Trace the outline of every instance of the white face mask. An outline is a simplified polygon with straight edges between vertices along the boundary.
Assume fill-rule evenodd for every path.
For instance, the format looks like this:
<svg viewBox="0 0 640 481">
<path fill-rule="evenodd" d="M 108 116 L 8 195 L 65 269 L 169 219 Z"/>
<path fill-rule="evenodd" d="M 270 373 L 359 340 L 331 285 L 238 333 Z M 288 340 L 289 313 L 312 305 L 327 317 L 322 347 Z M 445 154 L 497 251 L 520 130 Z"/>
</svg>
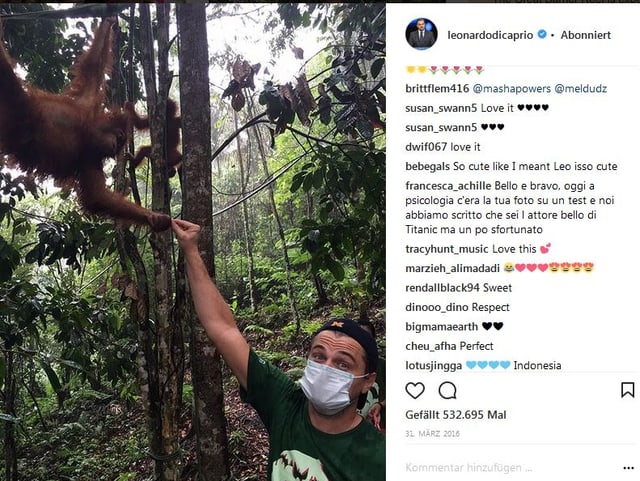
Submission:
<svg viewBox="0 0 640 481">
<path fill-rule="evenodd" d="M 355 376 L 350 373 L 308 360 L 303 376 L 300 382 L 302 390 L 307 398 L 313 405 L 317 411 L 324 415 L 333 415 L 343 410 L 353 402 L 350 397 L 349 392 L 354 379 L 367 377 L 368 375 Z"/>
</svg>

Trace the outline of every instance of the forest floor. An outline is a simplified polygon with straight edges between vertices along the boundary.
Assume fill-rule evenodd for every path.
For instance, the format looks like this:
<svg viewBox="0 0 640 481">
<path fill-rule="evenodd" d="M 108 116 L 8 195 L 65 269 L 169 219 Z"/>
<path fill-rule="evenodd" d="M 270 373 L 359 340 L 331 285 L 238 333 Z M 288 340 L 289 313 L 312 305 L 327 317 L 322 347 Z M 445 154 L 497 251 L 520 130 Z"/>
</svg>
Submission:
<svg viewBox="0 0 640 481">
<path fill-rule="evenodd" d="M 153 481 L 154 462 L 149 453 L 144 410 L 137 400 L 123 401 L 116 395 L 108 395 L 81 388 L 66 401 L 63 409 L 55 408 L 55 398 L 50 397 L 43 416 L 32 415 L 32 419 L 23 425 L 19 453 L 19 478 L 37 481 Z M 237 382 L 224 366 L 225 410 L 230 461 L 231 481 L 262 481 L 266 479 L 268 452 L 268 435 L 255 410 L 240 400 Z M 309 335 L 289 336 L 258 331 L 247 334 L 250 345 L 255 346 L 261 355 L 270 357 L 282 369 L 292 377 L 301 376 Z M 185 398 L 180 424 L 182 481 L 196 481 L 196 442 L 192 427 L 192 407 L 190 401 Z M 0 473 L 4 471 L 0 463 Z"/>
</svg>

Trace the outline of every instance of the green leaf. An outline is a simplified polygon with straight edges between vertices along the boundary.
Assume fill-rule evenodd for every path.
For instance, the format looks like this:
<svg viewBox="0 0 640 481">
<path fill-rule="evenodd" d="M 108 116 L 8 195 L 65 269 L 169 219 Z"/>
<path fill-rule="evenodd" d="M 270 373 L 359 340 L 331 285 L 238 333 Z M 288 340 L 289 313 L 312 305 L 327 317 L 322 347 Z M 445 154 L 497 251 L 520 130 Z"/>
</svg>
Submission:
<svg viewBox="0 0 640 481">
<path fill-rule="evenodd" d="M 371 124 L 367 120 L 363 119 L 359 119 L 356 123 L 356 127 L 358 131 L 362 136 L 363 138 L 368 139 L 372 138 L 374 134 L 374 130 Z"/>
<path fill-rule="evenodd" d="M 2 202 L 4 203 L 0 203 L 0 220 L 1 222 L 4 218 L 6 214 L 7 216 L 11 211 L 11 206 L 7 203 Z"/>
<path fill-rule="evenodd" d="M 347 18 L 338 25 L 337 30 L 338 31 L 340 32 L 345 30 L 349 25 L 351 21 L 349 18 Z"/>
<path fill-rule="evenodd" d="M 333 259 L 329 258 L 327 261 L 327 267 L 337 281 L 343 281 L 345 273 L 344 269 L 341 264 Z"/>
<path fill-rule="evenodd" d="M 58 361 L 62 364 L 70 367 L 80 371 L 86 372 L 85 368 L 83 366 L 76 362 L 71 360 L 63 359 L 59 359 Z"/>
<path fill-rule="evenodd" d="M 308 27 L 311 25 L 310 16 L 308 11 L 306 11 L 302 16 L 302 26 L 304 27 Z"/>
<path fill-rule="evenodd" d="M 51 366 L 43 360 L 40 360 L 40 364 L 42 368 L 45 372 L 47 376 L 52 387 L 56 393 L 62 392 L 62 386 L 59 379 L 57 375 Z"/>
<path fill-rule="evenodd" d="M 20 264 L 20 255 L 18 250 L 14 246 L 10 244 L 0 235 L 0 283 L 11 279 L 14 269 Z"/>
<path fill-rule="evenodd" d="M 303 184 L 303 190 L 306 192 L 310 191 L 311 187 L 313 186 L 313 182 L 314 178 L 313 174 L 307 174 L 305 177 Z"/>
<path fill-rule="evenodd" d="M 294 193 L 299 190 L 305 178 L 306 173 L 302 172 L 301 172 L 294 174 L 290 188 L 290 192 Z"/>
<path fill-rule="evenodd" d="M 15 417 L 11 415 L 4 413 L 0 413 L 0 420 L 6 421 L 7 422 L 18 423 L 20 422 L 20 418 Z"/>
<path fill-rule="evenodd" d="M 322 186 L 324 178 L 322 170 L 318 169 L 320 170 L 315 171 L 314 175 L 313 176 L 313 186 L 314 188 L 318 189 Z"/>
<path fill-rule="evenodd" d="M 377 78 L 377 77 L 385 64 L 385 59 L 383 58 L 378 58 L 372 64 L 370 72 L 373 79 Z"/>
</svg>

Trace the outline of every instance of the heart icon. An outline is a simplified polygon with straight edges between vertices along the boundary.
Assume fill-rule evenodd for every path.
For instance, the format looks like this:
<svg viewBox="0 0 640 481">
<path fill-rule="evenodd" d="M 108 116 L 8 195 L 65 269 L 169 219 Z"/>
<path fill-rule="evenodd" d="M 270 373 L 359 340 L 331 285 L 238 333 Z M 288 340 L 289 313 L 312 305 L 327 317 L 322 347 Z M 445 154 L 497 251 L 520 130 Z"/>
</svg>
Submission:
<svg viewBox="0 0 640 481">
<path fill-rule="evenodd" d="M 536 264 L 527 264 L 526 266 L 528 270 L 532 272 L 536 270 L 537 266 Z"/>
<path fill-rule="evenodd" d="M 485 330 L 489 330 L 491 328 L 492 324 L 491 322 L 483 322 L 482 325 L 484 329 L 485 327 Z"/>
<path fill-rule="evenodd" d="M 487 361 L 478 361 L 477 364 L 481 369 L 485 369 L 487 367 L 488 363 Z"/>
<path fill-rule="evenodd" d="M 542 272 L 546 271 L 548 267 L 548 264 L 544 263 L 546 264 L 538 264 L 538 269 Z"/>
<path fill-rule="evenodd" d="M 525 264 L 515 264 L 515 267 L 518 272 L 522 272 L 525 268 Z"/>
<path fill-rule="evenodd" d="M 510 365 L 510 361 L 500 361 L 500 365 L 503 369 L 507 369 Z"/>
<path fill-rule="evenodd" d="M 500 330 L 503 326 L 504 325 L 503 322 L 494 322 L 493 325 L 496 330 Z"/>
<path fill-rule="evenodd" d="M 422 382 L 412 383 L 414 382 L 410 382 L 406 384 L 405 389 L 408 394 L 414 399 L 416 399 L 421 396 L 424 392 L 425 391 L 425 387 L 423 383 Z"/>
<path fill-rule="evenodd" d="M 489 365 L 492 369 L 495 369 L 499 366 L 499 362 L 497 361 L 491 361 L 490 360 Z"/>
<path fill-rule="evenodd" d="M 551 243 L 547 243 L 546 245 L 540 247 L 540 252 L 543 254 L 545 254 L 549 252 L 549 248 L 551 245 Z"/>
<path fill-rule="evenodd" d="M 466 364 L 468 368 L 472 369 L 476 367 L 476 361 L 467 361 Z"/>
<path fill-rule="evenodd" d="M 543 104 L 542 107 L 542 108 L 545 112 L 549 107 L 548 104 Z"/>
</svg>

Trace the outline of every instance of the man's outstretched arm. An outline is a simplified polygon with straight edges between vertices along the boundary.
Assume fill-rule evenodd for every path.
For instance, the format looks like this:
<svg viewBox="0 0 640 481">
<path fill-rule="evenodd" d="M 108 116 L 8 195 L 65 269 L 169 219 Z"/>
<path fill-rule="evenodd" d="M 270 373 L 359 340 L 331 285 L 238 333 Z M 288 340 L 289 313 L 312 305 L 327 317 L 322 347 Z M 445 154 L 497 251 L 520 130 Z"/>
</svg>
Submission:
<svg viewBox="0 0 640 481">
<path fill-rule="evenodd" d="M 249 351 L 249 346 L 238 328 L 234 317 L 225 300 L 220 293 L 209 275 L 198 249 L 198 242 L 200 231 L 200 226 L 184 220 L 172 219 L 172 228 L 184 253 L 187 275 L 197 315 L 207 334 L 237 379 L 244 390 L 247 386 L 247 378 Z"/>
</svg>

